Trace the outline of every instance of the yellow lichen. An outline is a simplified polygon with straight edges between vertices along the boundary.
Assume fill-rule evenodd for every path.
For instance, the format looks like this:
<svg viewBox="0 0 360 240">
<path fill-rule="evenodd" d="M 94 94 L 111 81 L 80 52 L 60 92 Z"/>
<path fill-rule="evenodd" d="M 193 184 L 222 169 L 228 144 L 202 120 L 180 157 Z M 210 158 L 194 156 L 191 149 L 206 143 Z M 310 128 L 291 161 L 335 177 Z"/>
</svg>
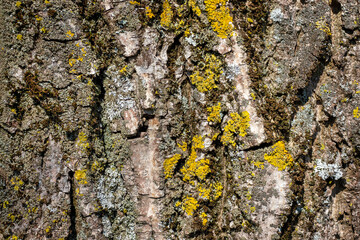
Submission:
<svg viewBox="0 0 360 240">
<path fill-rule="evenodd" d="M 20 7 L 22 3 L 19 1 L 17 1 L 15 5 L 16 7 Z"/>
<path fill-rule="evenodd" d="M 91 170 L 94 171 L 102 171 L 104 168 L 101 163 L 99 163 L 96 159 L 91 166 Z"/>
<path fill-rule="evenodd" d="M 177 144 L 179 148 L 183 149 L 181 150 L 185 152 L 187 149 L 187 143 L 183 141 L 182 144 Z"/>
<path fill-rule="evenodd" d="M 219 182 L 214 182 L 216 183 L 211 183 L 209 187 L 206 187 L 205 184 L 198 183 L 197 190 L 199 192 L 199 196 L 203 198 L 203 199 L 210 200 L 210 202 L 215 201 L 221 196 L 223 188 L 222 184 Z"/>
<path fill-rule="evenodd" d="M 130 4 L 135 5 L 140 5 L 140 3 L 136 1 L 129 1 Z"/>
<path fill-rule="evenodd" d="M 69 60 L 69 64 L 71 67 L 75 64 L 77 60 L 72 58 L 70 59 Z"/>
<path fill-rule="evenodd" d="M 18 39 L 16 40 L 22 40 L 23 36 L 20 34 L 18 34 L 16 38 Z"/>
<path fill-rule="evenodd" d="M 204 227 L 208 221 L 207 218 L 207 214 L 204 212 L 202 212 L 200 216 L 202 219 L 202 223 Z"/>
<path fill-rule="evenodd" d="M 254 162 L 254 161 L 251 162 L 258 168 L 264 169 L 264 162 L 258 161 Z"/>
<path fill-rule="evenodd" d="M 354 118 L 359 118 L 360 117 L 359 108 L 358 106 L 357 108 L 353 110 L 353 114 Z"/>
<path fill-rule="evenodd" d="M 164 169 L 165 179 L 170 178 L 173 176 L 175 167 L 176 167 L 177 162 L 181 159 L 181 155 L 179 154 L 175 154 L 174 156 L 165 160 L 163 165 L 164 167 Z"/>
<path fill-rule="evenodd" d="M 18 191 L 20 188 L 24 183 L 19 177 L 14 177 L 16 178 L 12 177 L 10 181 L 13 186 L 14 184 L 14 190 Z"/>
<path fill-rule="evenodd" d="M 233 18 L 231 17 L 229 8 L 226 5 L 228 1 L 226 0 L 204 0 L 205 6 L 205 8 L 208 14 L 208 19 L 213 29 L 218 35 L 218 36 L 222 38 L 226 38 L 230 35 L 232 34 L 234 27 L 232 21 L 233 23 Z"/>
<path fill-rule="evenodd" d="M 330 36 L 332 35 L 331 32 L 331 31 L 328 25 L 323 17 L 321 17 L 319 21 L 316 22 L 316 28 L 326 33 L 326 34 Z"/>
<path fill-rule="evenodd" d="M 207 121 L 212 122 L 216 122 L 220 123 L 221 121 L 220 110 L 221 112 L 221 104 L 220 101 L 217 105 L 213 106 L 207 108 L 207 110 L 209 114 L 207 118 Z"/>
<path fill-rule="evenodd" d="M 193 177 L 197 176 L 199 179 L 203 180 L 210 171 L 209 165 L 210 161 L 209 159 L 203 159 L 197 160 L 196 161 L 197 157 L 196 149 L 203 149 L 204 147 L 204 141 L 203 141 L 201 136 L 197 135 L 193 137 L 192 142 L 192 146 L 190 155 L 185 164 L 181 170 L 181 171 L 183 175 L 183 179 L 184 181 L 188 181 Z"/>
<path fill-rule="evenodd" d="M 241 115 L 237 113 L 232 113 L 230 114 L 231 118 L 232 119 L 228 120 L 226 125 L 224 128 L 224 132 L 222 137 L 221 138 L 221 142 L 225 145 L 232 144 L 230 145 L 236 146 L 234 134 L 237 134 L 243 137 L 247 134 L 246 130 L 249 128 L 250 124 L 249 125 L 250 120 L 250 116 L 248 112 L 246 111 L 245 111 L 241 113 Z"/>
<path fill-rule="evenodd" d="M 203 180 L 210 171 L 209 165 L 210 161 L 209 159 L 204 159 L 196 160 L 197 156 L 195 149 L 192 149 L 191 153 L 183 168 L 181 169 L 181 173 L 184 175 L 183 180 L 186 181 L 190 180 L 193 177 L 197 176 L 199 179 Z"/>
<path fill-rule="evenodd" d="M 86 175 L 86 171 L 88 170 L 84 169 L 82 170 L 76 170 L 74 175 L 75 179 L 80 183 L 78 184 L 87 184 Z"/>
<path fill-rule="evenodd" d="M 146 16 L 151 19 L 152 18 L 154 17 L 154 14 L 153 14 L 151 9 L 148 7 L 146 7 Z"/>
<path fill-rule="evenodd" d="M 12 235 L 12 236 L 7 239 L 9 240 L 18 240 L 18 237 L 16 235 Z"/>
<path fill-rule="evenodd" d="M 211 55 L 209 54 L 205 56 L 205 62 L 198 65 L 195 69 L 196 69 L 192 75 L 190 75 L 191 82 L 197 87 L 198 91 L 203 92 L 211 90 L 215 88 L 217 88 L 216 82 L 218 82 L 221 74 L 223 73 L 221 66 L 221 62 L 215 55 Z"/>
<path fill-rule="evenodd" d="M 195 198 L 187 196 L 187 197 L 184 198 L 182 202 L 182 209 L 188 214 L 186 215 L 192 216 L 194 212 L 199 206 L 198 202 Z"/>
<path fill-rule="evenodd" d="M 198 135 L 195 135 L 192 140 L 192 148 L 195 149 L 203 149 L 204 147 L 204 141 L 202 140 L 202 136 Z"/>
<path fill-rule="evenodd" d="M 285 167 L 292 167 L 293 163 L 293 159 L 292 157 L 285 148 L 285 145 L 283 141 L 279 141 L 274 145 L 271 147 L 275 150 L 272 153 L 264 155 L 264 159 L 270 163 L 272 165 L 278 168 L 279 172 L 287 168 Z"/>
<path fill-rule="evenodd" d="M 84 132 L 80 132 L 78 137 L 78 141 L 77 141 L 76 145 L 82 148 L 83 148 L 83 150 L 89 149 L 90 147 L 88 142 L 87 141 L 87 137 L 85 133 Z"/>
<path fill-rule="evenodd" d="M 173 17 L 173 13 L 169 2 L 170 1 L 166 0 L 163 3 L 163 11 L 161 15 L 160 16 L 161 19 L 160 22 L 163 27 L 169 27 L 169 26 L 171 22 Z"/>
<path fill-rule="evenodd" d="M 66 33 L 66 37 L 70 38 L 74 36 L 74 33 L 70 32 L 72 31 L 70 30 Z"/>
<path fill-rule="evenodd" d="M 201 11 L 199 7 L 196 5 L 196 1 L 194 0 L 189 0 L 188 4 L 190 8 L 191 7 L 193 12 L 198 16 L 202 15 L 201 14 Z"/>
<path fill-rule="evenodd" d="M 49 226 L 45 229 L 46 233 L 49 233 L 51 229 L 51 226 Z"/>
<path fill-rule="evenodd" d="M 9 205 L 9 203 L 6 199 L 3 203 L 3 208 L 7 208 L 7 205 Z"/>
</svg>

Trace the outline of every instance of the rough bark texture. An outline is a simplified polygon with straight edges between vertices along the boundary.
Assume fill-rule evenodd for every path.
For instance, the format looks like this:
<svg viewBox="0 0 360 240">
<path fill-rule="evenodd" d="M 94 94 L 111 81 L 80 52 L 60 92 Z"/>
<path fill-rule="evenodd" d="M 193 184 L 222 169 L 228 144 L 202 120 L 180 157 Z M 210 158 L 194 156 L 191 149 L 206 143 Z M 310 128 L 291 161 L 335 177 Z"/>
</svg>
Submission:
<svg viewBox="0 0 360 240">
<path fill-rule="evenodd" d="M 19 1 L 1 0 L 0 173 L 0 239 L 231 239 L 360 239 L 360 2 L 356 0 L 140 0 L 23 0 Z"/>
</svg>

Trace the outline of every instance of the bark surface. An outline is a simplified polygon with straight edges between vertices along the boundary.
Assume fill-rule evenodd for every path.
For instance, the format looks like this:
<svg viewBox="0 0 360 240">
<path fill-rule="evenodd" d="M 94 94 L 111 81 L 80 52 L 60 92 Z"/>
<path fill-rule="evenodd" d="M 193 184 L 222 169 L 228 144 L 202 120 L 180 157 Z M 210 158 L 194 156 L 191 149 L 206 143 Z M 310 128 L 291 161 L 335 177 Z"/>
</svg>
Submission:
<svg viewBox="0 0 360 240">
<path fill-rule="evenodd" d="M 0 13 L 1 44 L 0 49 L 0 240 L 41 239 L 71 240 L 108 239 L 278 239 L 285 240 L 360 239 L 360 2 L 356 0 L 141 0 L 23 0 L 19 1 L 1 0 Z"/>
</svg>

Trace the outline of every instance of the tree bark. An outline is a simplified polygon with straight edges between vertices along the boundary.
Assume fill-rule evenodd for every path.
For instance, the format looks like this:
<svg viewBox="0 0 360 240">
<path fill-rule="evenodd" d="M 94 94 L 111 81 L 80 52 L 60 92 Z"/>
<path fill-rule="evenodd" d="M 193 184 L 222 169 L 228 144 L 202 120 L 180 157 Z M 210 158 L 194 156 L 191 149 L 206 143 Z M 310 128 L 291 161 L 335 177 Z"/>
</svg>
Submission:
<svg viewBox="0 0 360 240">
<path fill-rule="evenodd" d="M 360 111 L 360 2 L 356 0 L 255 0 L 163 0 L 159 1 L 97 0 L 32 0 L 18 1 L 2 0 L 1 4 L 0 173 L 0 239 L 257 239 L 360 239 Z"/>
</svg>

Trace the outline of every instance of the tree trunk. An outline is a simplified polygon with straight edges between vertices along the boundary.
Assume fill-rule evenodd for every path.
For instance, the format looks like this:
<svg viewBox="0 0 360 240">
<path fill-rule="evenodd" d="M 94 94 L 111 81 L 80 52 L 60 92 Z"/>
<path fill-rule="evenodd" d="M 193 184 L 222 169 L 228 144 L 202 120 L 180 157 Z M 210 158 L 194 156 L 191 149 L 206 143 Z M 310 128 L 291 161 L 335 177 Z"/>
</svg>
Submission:
<svg viewBox="0 0 360 240">
<path fill-rule="evenodd" d="M 253 0 L 117 0 L 29 0 L 19 1 L 1 0 L 0 174 L 0 239 L 85 239 L 299 239 L 360 239 L 360 170 L 360 2 L 356 0 Z"/>
</svg>

